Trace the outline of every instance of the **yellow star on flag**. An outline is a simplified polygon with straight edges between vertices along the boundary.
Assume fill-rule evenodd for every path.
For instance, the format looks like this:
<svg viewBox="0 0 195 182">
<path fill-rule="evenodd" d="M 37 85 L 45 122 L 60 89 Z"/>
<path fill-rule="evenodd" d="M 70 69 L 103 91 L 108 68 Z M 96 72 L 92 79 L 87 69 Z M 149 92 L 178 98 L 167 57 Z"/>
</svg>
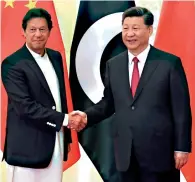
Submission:
<svg viewBox="0 0 195 182">
<path fill-rule="evenodd" d="M 26 7 L 30 9 L 35 8 L 36 8 L 36 6 L 37 0 L 29 0 L 29 3 L 25 5 Z"/>
<path fill-rule="evenodd" d="M 16 0 L 4 0 L 6 3 L 4 8 L 8 7 L 9 6 L 13 8 L 14 8 L 13 2 Z"/>
</svg>

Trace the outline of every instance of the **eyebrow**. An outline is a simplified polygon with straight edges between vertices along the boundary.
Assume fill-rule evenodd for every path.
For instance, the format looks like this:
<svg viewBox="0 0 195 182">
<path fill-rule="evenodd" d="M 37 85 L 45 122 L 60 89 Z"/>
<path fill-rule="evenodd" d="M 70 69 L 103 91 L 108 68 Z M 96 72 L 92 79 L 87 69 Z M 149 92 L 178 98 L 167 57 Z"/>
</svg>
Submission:
<svg viewBox="0 0 195 182">
<path fill-rule="evenodd" d="M 37 27 L 33 26 L 29 27 L 32 28 L 48 28 L 45 26 Z"/>
<path fill-rule="evenodd" d="M 127 24 L 123 24 L 123 26 L 140 26 L 142 25 L 135 24 L 131 25 Z"/>
</svg>

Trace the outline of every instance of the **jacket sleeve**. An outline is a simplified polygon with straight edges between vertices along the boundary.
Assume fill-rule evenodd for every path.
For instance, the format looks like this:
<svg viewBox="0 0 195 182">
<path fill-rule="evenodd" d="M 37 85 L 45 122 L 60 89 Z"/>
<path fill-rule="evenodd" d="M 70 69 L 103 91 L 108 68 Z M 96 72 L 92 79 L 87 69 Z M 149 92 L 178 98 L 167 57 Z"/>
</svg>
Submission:
<svg viewBox="0 0 195 182">
<path fill-rule="evenodd" d="M 180 59 L 178 57 L 170 73 L 170 84 L 171 102 L 174 124 L 174 150 L 176 151 L 191 152 L 191 132 L 192 120 L 190 104 L 190 99 L 187 81 L 185 73 Z"/>
<path fill-rule="evenodd" d="M 23 120 L 25 120 L 30 121 L 38 126 L 44 127 L 45 125 L 48 129 L 48 126 L 53 129 L 57 131 L 59 131 L 60 130 L 64 120 L 65 114 L 56 111 L 45 107 L 39 103 L 31 97 L 27 81 L 23 72 L 18 63 L 14 65 L 10 63 L 11 62 L 8 59 L 4 60 L 1 66 L 1 72 L 2 80 L 8 96 L 9 102 L 12 104 L 13 108 L 19 117 Z"/>
<path fill-rule="evenodd" d="M 110 62 L 108 61 L 106 65 L 106 70 L 104 84 L 105 88 L 104 89 L 104 95 L 100 101 L 98 103 L 91 107 L 86 110 L 85 113 L 87 114 L 88 126 L 95 124 L 110 116 L 115 113 L 114 102 L 112 92 L 110 84 L 109 64 Z"/>
</svg>

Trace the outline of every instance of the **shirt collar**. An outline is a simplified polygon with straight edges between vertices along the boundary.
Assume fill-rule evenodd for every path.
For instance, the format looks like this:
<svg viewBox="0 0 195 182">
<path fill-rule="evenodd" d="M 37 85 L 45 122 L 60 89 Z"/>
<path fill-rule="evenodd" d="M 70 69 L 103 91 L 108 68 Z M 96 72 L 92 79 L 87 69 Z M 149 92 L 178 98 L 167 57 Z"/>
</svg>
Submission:
<svg viewBox="0 0 195 182">
<path fill-rule="evenodd" d="M 145 62 L 147 58 L 148 54 L 150 50 L 150 46 L 151 47 L 148 43 L 148 45 L 145 50 L 144 48 L 144 52 L 143 50 L 138 56 L 136 56 L 140 62 Z M 128 52 L 129 63 L 132 64 L 132 61 L 135 56 L 129 51 Z"/>
<path fill-rule="evenodd" d="M 27 44 L 26 45 L 26 46 L 29 51 L 32 55 L 34 59 L 42 58 L 46 56 L 47 54 L 46 50 L 45 48 L 45 52 L 43 56 L 42 56 L 39 54 L 33 51 L 29 48 Z"/>
</svg>

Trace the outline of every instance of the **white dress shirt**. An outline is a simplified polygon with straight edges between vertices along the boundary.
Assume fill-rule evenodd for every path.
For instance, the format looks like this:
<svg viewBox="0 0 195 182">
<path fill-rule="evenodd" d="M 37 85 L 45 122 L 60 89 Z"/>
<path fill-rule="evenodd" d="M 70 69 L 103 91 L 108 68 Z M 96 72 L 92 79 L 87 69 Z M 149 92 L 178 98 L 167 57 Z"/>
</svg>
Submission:
<svg viewBox="0 0 195 182">
<path fill-rule="evenodd" d="M 134 62 L 132 61 L 134 57 L 137 57 L 139 61 L 138 64 L 139 75 L 141 78 L 141 74 L 142 74 L 145 63 L 150 49 L 150 45 L 148 45 L 146 49 L 137 56 L 135 56 L 131 53 L 128 51 L 129 67 L 129 75 L 130 87 L 131 85 L 132 74 L 133 72 Z"/>
</svg>

